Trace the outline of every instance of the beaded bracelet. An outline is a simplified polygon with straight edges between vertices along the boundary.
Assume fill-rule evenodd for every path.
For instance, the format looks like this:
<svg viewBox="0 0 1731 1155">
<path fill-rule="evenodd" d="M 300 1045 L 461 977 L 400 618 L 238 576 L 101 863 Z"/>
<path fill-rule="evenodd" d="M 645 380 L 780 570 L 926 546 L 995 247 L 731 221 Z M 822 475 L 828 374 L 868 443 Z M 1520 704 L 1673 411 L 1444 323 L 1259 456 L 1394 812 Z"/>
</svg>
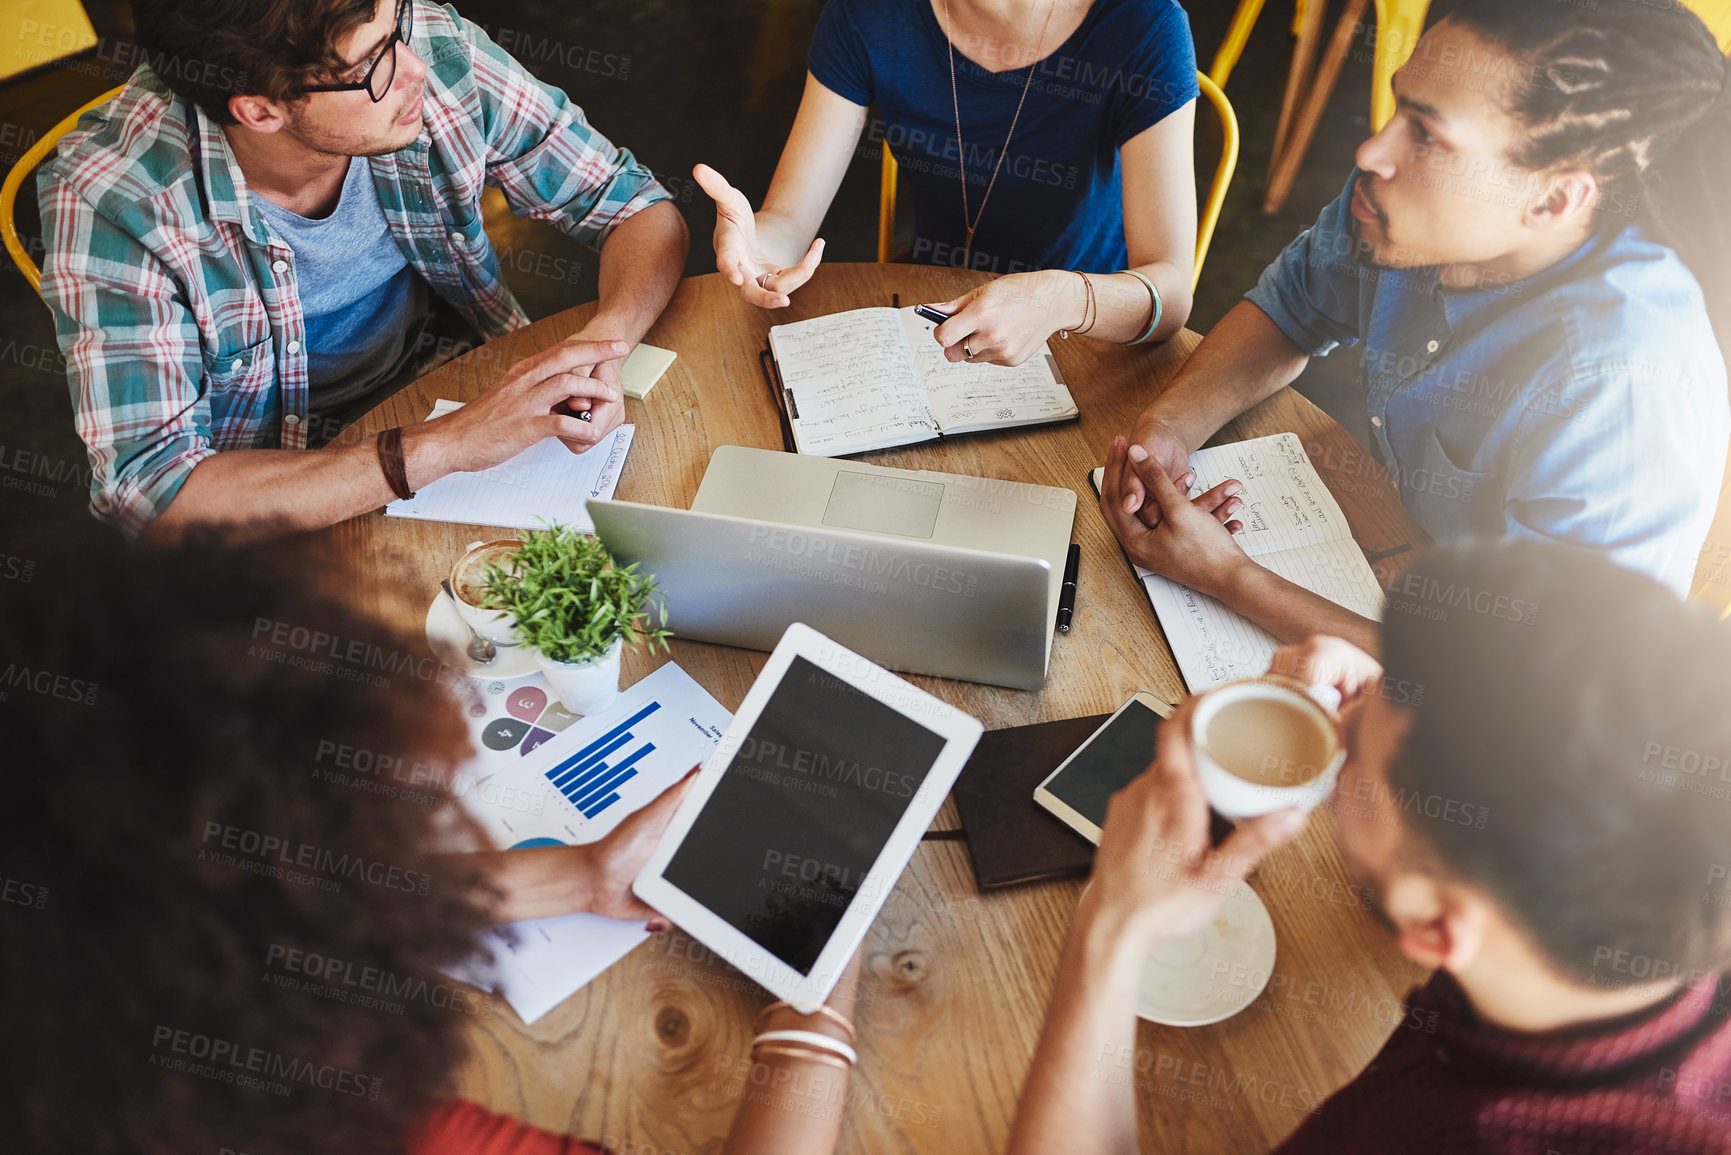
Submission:
<svg viewBox="0 0 1731 1155">
<path fill-rule="evenodd" d="M 1152 306 L 1151 318 L 1146 330 L 1136 339 L 1125 344 L 1138 345 L 1149 339 L 1160 324 L 1163 313 L 1163 301 L 1157 288 L 1147 276 L 1133 269 L 1125 269 L 1124 272 L 1140 280 L 1147 288 L 1151 296 Z"/>
</svg>

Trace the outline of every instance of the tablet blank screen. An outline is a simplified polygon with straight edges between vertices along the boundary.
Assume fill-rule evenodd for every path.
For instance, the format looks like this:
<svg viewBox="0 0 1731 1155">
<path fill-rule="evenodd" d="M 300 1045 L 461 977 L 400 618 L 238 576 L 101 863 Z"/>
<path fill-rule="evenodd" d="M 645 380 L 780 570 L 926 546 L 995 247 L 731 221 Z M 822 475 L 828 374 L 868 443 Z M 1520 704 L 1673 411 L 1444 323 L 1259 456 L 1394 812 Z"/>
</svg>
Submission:
<svg viewBox="0 0 1731 1155">
<path fill-rule="evenodd" d="M 942 737 L 796 655 L 664 872 L 667 880 L 796 971 L 808 975 L 888 839 L 947 743 Z M 881 902 L 886 895 L 873 893 L 867 900 Z"/>
</svg>

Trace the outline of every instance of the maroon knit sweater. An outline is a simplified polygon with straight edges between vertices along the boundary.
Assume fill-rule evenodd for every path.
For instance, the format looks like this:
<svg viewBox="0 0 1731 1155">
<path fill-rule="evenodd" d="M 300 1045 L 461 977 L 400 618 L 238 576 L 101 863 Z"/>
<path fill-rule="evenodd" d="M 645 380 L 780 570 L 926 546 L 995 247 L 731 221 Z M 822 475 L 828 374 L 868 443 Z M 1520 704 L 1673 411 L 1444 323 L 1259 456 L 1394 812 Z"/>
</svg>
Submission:
<svg viewBox="0 0 1731 1155">
<path fill-rule="evenodd" d="M 1696 1155 L 1731 1153 L 1731 975 L 1709 976 L 1653 1009 L 1584 1028 L 1537 1034 L 1506 1031 L 1478 1021 L 1458 983 L 1440 971 L 1426 985 L 1409 994 L 1406 1021 L 1436 1022 L 1435 1033 L 1399 1028 L 1363 1073 L 1325 1102 L 1278 1150 L 1281 1155 L 1352 1155 L 1356 1153 L 1544 1155 Z"/>
</svg>

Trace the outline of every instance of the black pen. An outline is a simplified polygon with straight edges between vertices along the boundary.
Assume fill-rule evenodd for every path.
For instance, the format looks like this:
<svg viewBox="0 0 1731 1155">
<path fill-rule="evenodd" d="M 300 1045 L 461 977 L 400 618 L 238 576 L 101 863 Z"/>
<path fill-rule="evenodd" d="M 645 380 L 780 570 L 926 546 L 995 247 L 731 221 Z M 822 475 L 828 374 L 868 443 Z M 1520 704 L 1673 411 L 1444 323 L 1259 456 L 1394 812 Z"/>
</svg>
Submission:
<svg viewBox="0 0 1731 1155">
<path fill-rule="evenodd" d="M 1081 551 L 1079 544 L 1072 543 L 1069 548 L 1061 590 L 1056 620 L 1056 630 L 1060 633 L 1069 633 L 1075 605 Z"/>
</svg>

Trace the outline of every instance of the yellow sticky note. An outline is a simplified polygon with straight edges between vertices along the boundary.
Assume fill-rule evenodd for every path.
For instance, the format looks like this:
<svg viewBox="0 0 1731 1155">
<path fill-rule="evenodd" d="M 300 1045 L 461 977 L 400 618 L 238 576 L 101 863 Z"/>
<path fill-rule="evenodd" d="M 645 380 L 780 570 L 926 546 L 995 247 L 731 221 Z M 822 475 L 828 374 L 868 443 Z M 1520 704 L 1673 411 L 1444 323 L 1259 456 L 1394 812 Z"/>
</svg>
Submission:
<svg viewBox="0 0 1731 1155">
<path fill-rule="evenodd" d="M 623 385 L 626 396 L 637 399 L 645 398 L 676 358 L 675 352 L 641 342 L 626 358 L 622 368 Z"/>
</svg>

